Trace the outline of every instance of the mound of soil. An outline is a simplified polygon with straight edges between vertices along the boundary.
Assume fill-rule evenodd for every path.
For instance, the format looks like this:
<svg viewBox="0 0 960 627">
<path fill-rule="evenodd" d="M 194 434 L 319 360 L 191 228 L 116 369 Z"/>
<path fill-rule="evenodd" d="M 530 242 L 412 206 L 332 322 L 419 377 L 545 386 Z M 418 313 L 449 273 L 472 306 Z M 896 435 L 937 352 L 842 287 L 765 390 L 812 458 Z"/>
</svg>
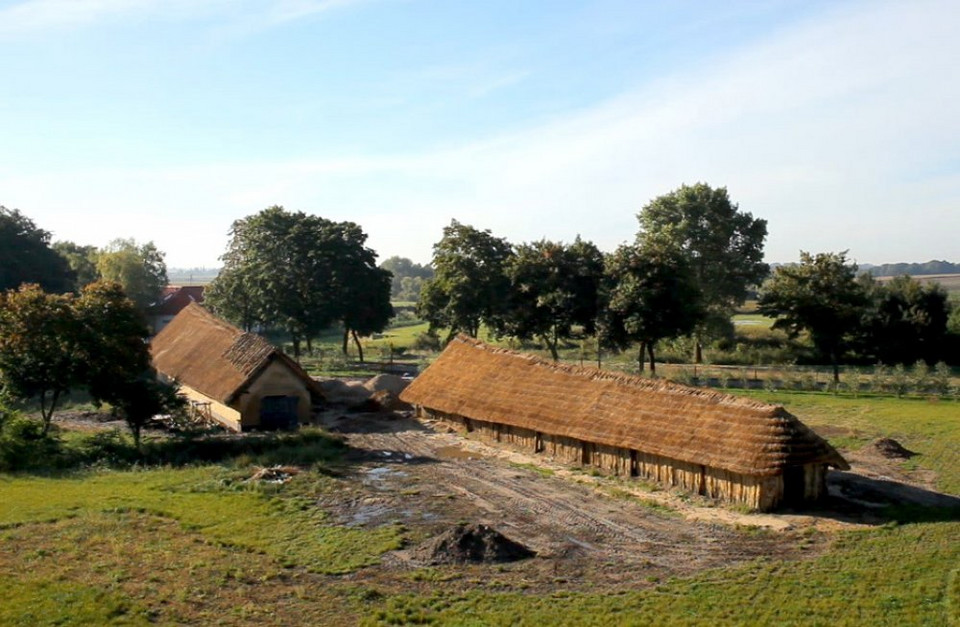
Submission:
<svg viewBox="0 0 960 627">
<path fill-rule="evenodd" d="M 410 382 L 398 376 L 389 374 L 380 374 L 363 383 L 363 387 L 374 393 L 386 391 L 394 396 L 398 396 L 407 386 Z"/>
<path fill-rule="evenodd" d="M 370 395 L 370 391 L 359 382 L 350 382 L 339 379 L 322 379 L 317 381 L 318 384 L 326 401 L 333 404 L 340 404 L 349 406 L 353 405 L 357 405 L 368 399 Z"/>
<path fill-rule="evenodd" d="M 434 564 L 493 563 L 510 562 L 533 557 L 535 552 L 503 535 L 494 529 L 483 524 L 459 525 L 426 542 L 413 552 L 413 557 L 419 561 Z"/>
<path fill-rule="evenodd" d="M 873 442 L 873 446 L 879 454 L 886 458 L 897 459 L 907 459 L 917 455 L 917 453 L 908 450 L 895 440 L 888 438 L 880 438 Z"/>
<path fill-rule="evenodd" d="M 411 409 L 410 405 L 400 400 L 397 395 L 388 390 L 384 389 L 373 393 L 370 399 L 377 402 L 384 411 L 401 411 Z"/>
</svg>

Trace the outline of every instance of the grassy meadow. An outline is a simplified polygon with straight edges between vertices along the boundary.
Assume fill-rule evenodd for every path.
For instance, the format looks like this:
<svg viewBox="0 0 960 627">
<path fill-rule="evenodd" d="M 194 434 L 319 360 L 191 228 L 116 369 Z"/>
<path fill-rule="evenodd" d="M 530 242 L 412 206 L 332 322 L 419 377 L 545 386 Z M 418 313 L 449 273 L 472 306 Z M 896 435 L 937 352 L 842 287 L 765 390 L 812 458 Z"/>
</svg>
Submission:
<svg viewBox="0 0 960 627">
<path fill-rule="evenodd" d="M 593 592 L 565 592 L 561 583 L 546 593 L 491 579 L 464 579 L 453 566 L 410 572 L 410 582 L 427 581 L 429 585 L 400 585 L 378 581 L 370 566 L 409 537 L 409 532 L 398 524 L 379 527 L 345 526 L 333 520 L 321 504 L 337 497 L 341 460 L 336 446 L 318 447 L 316 431 L 299 446 L 295 439 L 278 444 L 276 454 L 258 447 L 216 448 L 193 466 L 169 453 L 153 452 L 154 463 L 90 466 L 47 472 L 0 474 L 0 625 L 274 624 L 627 625 L 761 624 L 900 625 L 948 625 L 960 618 L 960 512 L 906 510 L 891 512 L 888 525 L 830 532 L 827 551 L 798 561 L 768 559 L 665 581 L 637 581 Z M 909 399 L 836 397 L 822 394 L 755 391 L 747 394 L 782 404 L 813 426 L 824 428 L 836 445 L 853 449 L 880 435 L 891 436 L 921 455 L 910 462 L 937 472 L 941 489 L 960 493 L 960 404 Z M 260 464 L 287 462 L 306 468 L 285 485 L 256 484 L 247 480 Z M 83 436 L 72 433 L 69 446 L 82 447 Z"/>
</svg>

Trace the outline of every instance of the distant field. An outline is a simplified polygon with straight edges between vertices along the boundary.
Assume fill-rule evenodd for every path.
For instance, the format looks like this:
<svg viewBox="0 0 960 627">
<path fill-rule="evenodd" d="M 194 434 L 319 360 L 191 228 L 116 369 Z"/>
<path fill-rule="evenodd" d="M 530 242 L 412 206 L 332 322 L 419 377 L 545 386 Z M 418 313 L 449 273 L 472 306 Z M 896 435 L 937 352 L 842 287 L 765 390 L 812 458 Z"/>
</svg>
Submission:
<svg viewBox="0 0 960 627">
<path fill-rule="evenodd" d="M 960 294 L 960 274 L 941 274 L 939 275 L 918 275 L 911 277 L 917 280 L 926 283 L 939 283 L 950 295 Z M 887 282 L 895 278 L 892 276 L 882 276 L 875 278 L 881 282 Z"/>
</svg>

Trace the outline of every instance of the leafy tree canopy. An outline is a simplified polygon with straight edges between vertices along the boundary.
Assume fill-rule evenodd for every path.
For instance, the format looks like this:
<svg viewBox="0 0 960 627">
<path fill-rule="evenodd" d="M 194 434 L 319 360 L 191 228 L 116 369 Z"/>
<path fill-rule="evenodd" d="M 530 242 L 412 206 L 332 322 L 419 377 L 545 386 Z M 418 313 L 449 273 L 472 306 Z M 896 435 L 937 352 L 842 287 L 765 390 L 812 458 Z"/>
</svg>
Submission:
<svg viewBox="0 0 960 627">
<path fill-rule="evenodd" d="M 507 263 L 506 273 L 510 281 L 510 301 L 504 324 L 505 332 L 522 339 L 539 337 L 546 343 L 554 359 L 558 359 L 558 345 L 560 341 L 571 337 L 575 324 L 590 334 L 594 330 L 597 314 L 599 286 L 603 277 L 603 255 L 592 242 L 585 242 L 578 237 L 573 244 L 567 245 L 546 240 L 517 246 L 514 254 Z"/>
<path fill-rule="evenodd" d="M 802 251 L 800 265 L 781 266 L 775 269 L 772 277 L 763 285 L 758 302 L 758 309 L 762 314 L 776 318 L 772 328 L 785 330 L 792 338 L 807 331 L 819 354 L 833 365 L 835 381 L 839 381 L 839 360 L 859 329 L 869 301 L 867 291 L 863 283 L 857 280 L 857 264 L 847 262 L 846 251 L 838 253 L 821 253 L 814 255 Z"/>
<path fill-rule="evenodd" d="M 950 306 L 947 293 L 940 285 L 933 283 L 924 284 L 904 274 L 886 283 L 873 283 L 867 287 L 871 305 L 864 320 L 864 351 L 878 361 L 889 364 L 911 364 L 919 360 L 925 360 L 932 364 L 940 359 L 947 328 Z"/>
<path fill-rule="evenodd" d="M 380 264 L 380 268 L 392 272 L 391 291 L 391 297 L 396 300 L 417 300 L 423 281 L 431 278 L 435 275 L 430 264 L 425 265 L 417 264 L 408 258 L 397 256 L 392 256 Z"/>
<path fill-rule="evenodd" d="M 150 306 L 158 301 L 168 281 L 163 253 L 151 242 L 140 245 L 134 239 L 115 239 L 97 255 L 97 271 L 102 279 L 120 284 L 126 294 L 138 308 L 144 311 Z"/>
<path fill-rule="evenodd" d="M 279 206 L 274 206 L 234 222 L 227 251 L 223 256 L 224 268 L 206 292 L 206 302 L 224 317 L 247 328 L 259 324 L 275 326 L 288 332 L 293 342 L 295 356 L 299 357 L 301 341 L 310 342 L 320 331 L 338 321 L 343 323 L 346 335 L 353 330 L 363 333 L 383 330 L 392 315 L 389 299 L 389 274 L 376 267 L 376 252 L 365 246 L 366 234 L 353 222 L 335 222 L 301 212 L 290 212 Z"/>
<path fill-rule="evenodd" d="M 763 261 L 763 247 L 767 232 L 767 222 L 739 209 L 730 199 L 726 187 L 712 188 L 703 182 L 691 186 L 685 185 L 648 203 L 637 216 L 640 224 L 637 242 L 643 245 L 658 239 L 657 246 L 672 246 L 680 250 L 686 258 L 694 279 L 702 295 L 705 315 L 698 329 L 698 335 L 707 335 L 711 328 L 723 328 L 737 306 L 744 302 L 749 286 L 758 284 L 768 275 L 769 267 Z M 699 336 L 696 343 L 695 361 L 701 361 Z"/>
<path fill-rule="evenodd" d="M 141 313 L 116 282 L 97 282 L 84 287 L 79 297 L 72 294 L 59 295 L 43 292 L 38 285 L 25 285 L 0 295 L 0 378 L 6 391 L 21 399 L 36 399 L 39 403 L 45 434 L 61 397 L 73 389 L 86 389 L 95 402 L 108 402 L 116 408 L 129 400 L 124 394 L 136 387 L 133 381 L 156 376 L 149 367 L 148 329 Z M 142 389 L 136 388 L 142 397 Z M 139 438 L 139 429 L 134 435 Z"/>
<path fill-rule="evenodd" d="M 451 336 L 460 331 L 476 338 L 482 323 L 499 332 L 502 328 L 510 282 L 506 274 L 506 266 L 512 254 L 511 245 L 504 239 L 493 236 L 489 230 L 480 230 L 453 220 L 443 231 L 443 237 L 434 246 L 432 265 L 435 273 L 434 278 L 424 282 L 417 313 L 430 323 L 431 329 L 447 328 Z"/>
<path fill-rule="evenodd" d="M 655 360 L 654 347 L 657 341 L 687 334 L 702 320 L 704 313 L 700 291 L 687 257 L 669 242 L 648 238 L 642 246 L 623 245 L 607 258 L 604 296 L 606 303 L 600 324 L 600 337 L 604 344 L 623 350 L 634 343 L 640 342 L 638 362 L 642 371 L 644 362 L 644 348 L 649 352 L 651 371 L 655 373 Z"/>
<path fill-rule="evenodd" d="M 72 308 L 74 296 L 47 293 L 37 284 L 25 284 L 16 289 L 0 294 L 0 375 L 5 389 L 15 398 L 37 399 L 46 434 L 60 398 L 81 382 L 82 364 L 78 357 L 80 329 Z"/>
<path fill-rule="evenodd" d="M 77 292 L 83 287 L 100 279 L 100 275 L 97 269 L 97 258 L 100 252 L 95 246 L 87 245 L 81 245 L 68 241 L 58 241 L 53 244 L 52 248 L 66 260 L 75 277 L 75 281 L 72 291 Z"/>
<path fill-rule="evenodd" d="M 16 209 L 9 209 L 0 205 L 0 291 L 14 289 L 25 283 L 34 283 L 49 291 L 59 293 L 71 290 L 74 285 L 74 276 L 66 260 L 50 247 L 50 233 L 40 228 L 29 218 Z"/>
</svg>

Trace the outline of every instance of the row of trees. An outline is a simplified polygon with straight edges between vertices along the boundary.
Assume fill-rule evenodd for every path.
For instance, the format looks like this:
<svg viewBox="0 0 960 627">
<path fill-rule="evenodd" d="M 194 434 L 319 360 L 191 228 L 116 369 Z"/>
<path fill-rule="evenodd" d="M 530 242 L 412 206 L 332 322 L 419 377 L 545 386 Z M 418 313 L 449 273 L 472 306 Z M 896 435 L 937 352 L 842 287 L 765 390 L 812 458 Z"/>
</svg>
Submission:
<svg viewBox="0 0 960 627">
<path fill-rule="evenodd" d="M 154 415 L 178 410 L 182 403 L 173 387 L 160 382 L 151 366 L 147 340 L 149 332 L 141 313 L 116 282 L 94 282 L 84 287 L 78 295 L 48 293 L 37 284 L 27 284 L 0 294 L 0 385 L 5 393 L 17 398 L 38 400 L 44 436 L 49 429 L 53 414 L 65 395 L 74 390 L 86 390 L 95 403 L 108 403 L 114 412 L 128 423 L 138 448 L 141 428 Z"/>
<path fill-rule="evenodd" d="M 800 263 L 776 268 L 772 276 L 762 259 L 767 222 L 741 210 L 729 199 L 726 189 L 700 184 L 683 187 L 653 200 L 638 213 L 639 229 L 634 241 L 605 256 L 591 243 L 578 239 L 572 244 L 544 241 L 517 245 L 454 220 L 434 247 L 432 264 L 436 276 L 424 282 L 417 312 L 435 329 L 477 336 L 482 324 L 495 335 L 541 340 L 557 360 L 559 344 L 578 335 L 595 334 L 602 345 L 619 350 L 639 345 L 638 364 L 642 371 L 647 357 L 654 369 L 654 347 L 662 339 L 691 336 L 694 363 L 701 363 L 704 341 L 733 337 L 732 316 L 752 290 L 759 290 L 759 311 L 776 319 L 775 328 L 785 330 L 790 337 L 809 336 L 817 361 L 833 364 L 836 377 L 839 362 L 909 364 L 922 360 L 933 363 L 948 356 L 950 328 L 960 336 L 960 307 L 952 311 L 946 292 L 936 284 L 923 284 L 905 275 L 881 284 L 846 259 L 846 253 L 801 254 Z"/>
<path fill-rule="evenodd" d="M 729 327 L 732 312 L 745 299 L 749 286 L 762 280 L 769 268 L 761 261 L 767 222 L 739 210 L 730 200 L 725 188 L 714 189 L 703 183 L 683 187 L 648 203 L 637 216 L 641 227 L 633 243 L 623 245 L 610 255 L 603 255 L 594 244 L 577 239 L 571 244 L 543 241 L 513 246 L 506 240 L 453 221 L 434 248 L 432 265 L 436 276 L 424 284 L 418 312 L 435 327 L 476 336 L 482 324 L 498 335 L 510 335 L 522 339 L 541 338 L 556 360 L 558 344 L 575 333 L 596 334 L 605 345 L 621 349 L 639 343 L 641 369 L 647 353 L 654 368 L 654 345 L 661 339 L 689 334 L 696 336 L 695 361 L 702 359 L 700 340 Z"/>
<path fill-rule="evenodd" d="M 886 283 L 880 283 L 866 273 L 858 274 L 857 264 L 847 261 L 846 252 L 813 254 L 801 252 L 800 264 L 778 267 L 761 290 L 758 306 L 760 312 L 775 318 L 774 328 L 784 329 L 792 338 L 807 332 L 818 354 L 833 366 L 835 382 L 839 380 L 839 365 L 844 359 L 887 364 L 910 364 L 920 360 L 933 363 L 945 357 L 950 328 L 951 308 L 947 293 L 936 283 L 924 284 L 907 276 L 900 276 Z M 960 307 L 952 315 L 960 322 Z M 959 323 L 954 331 L 960 333 Z"/>
<path fill-rule="evenodd" d="M 53 293 L 77 292 L 85 286 L 101 280 L 119 283 L 129 298 L 142 310 L 156 302 L 167 283 L 167 272 L 163 253 L 151 242 L 140 244 L 131 239 L 116 239 L 103 248 L 63 241 L 51 243 L 51 235 L 18 210 L 0 206 L 0 292 L 17 288 L 23 284 L 36 284 L 46 291 Z"/>
<path fill-rule="evenodd" d="M 291 338 L 295 357 L 299 358 L 303 342 L 310 351 L 313 338 L 336 322 L 343 326 L 342 349 L 346 352 L 349 338 L 353 337 L 363 361 L 362 347 L 358 337 L 384 330 L 394 313 L 390 301 L 392 273 L 376 266 L 376 253 L 365 245 L 367 236 L 357 224 L 350 222 L 336 222 L 301 212 L 290 212 L 279 206 L 272 206 L 254 215 L 235 221 L 232 226 L 223 268 L 206 292 L 205 302 L 221 316 L 248 330 L 258 326 L 284 329 Z"/>
</svg>

